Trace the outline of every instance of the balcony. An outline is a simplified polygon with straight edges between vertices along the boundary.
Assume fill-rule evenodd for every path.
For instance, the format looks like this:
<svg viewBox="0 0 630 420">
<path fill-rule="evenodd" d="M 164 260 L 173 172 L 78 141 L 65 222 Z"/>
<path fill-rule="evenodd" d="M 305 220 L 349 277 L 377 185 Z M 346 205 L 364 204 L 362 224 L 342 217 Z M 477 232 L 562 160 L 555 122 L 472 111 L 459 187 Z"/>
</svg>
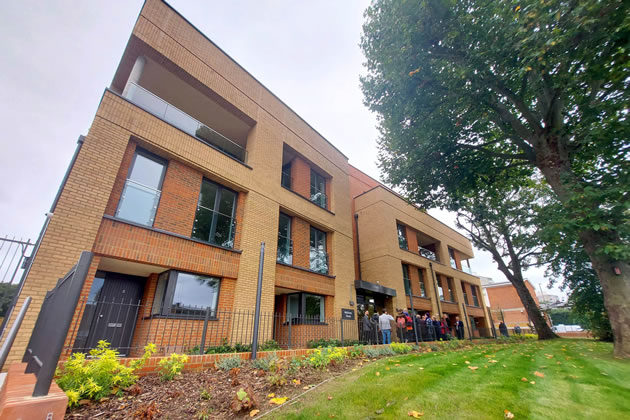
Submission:
<svg viewBox="0 0 630 420">
<path fill-rule="evenodd" d="M 247 161 L 247 151 L 241 146 L 204 124 L 179 109 L 148 90 L 133 82 L 129 82 L 126 98 L 139 107 L 194 137 L 232 157 L 244 163 Z"/>
<path fill-rule="evenodd" d="M 438 262 L 439 260 L 437 257 L 436 253 L 432 251 L 421 246 L 418 246 L 418 254 L 428 259 Z"/>
</svg>

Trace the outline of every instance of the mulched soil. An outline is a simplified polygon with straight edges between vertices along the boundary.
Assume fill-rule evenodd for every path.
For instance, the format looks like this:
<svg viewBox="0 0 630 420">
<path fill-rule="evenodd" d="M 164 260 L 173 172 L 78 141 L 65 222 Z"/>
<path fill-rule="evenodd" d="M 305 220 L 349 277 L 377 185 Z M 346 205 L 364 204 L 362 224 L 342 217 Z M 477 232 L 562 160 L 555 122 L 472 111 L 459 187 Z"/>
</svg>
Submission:
<svg viewBox="0 0 630 420">
<path fill-rule="evenodd" d="M 276 406 L 269 403 L 269 394 L 274 393 L 276 397 L 288 397 L 289 401 L 294 397 L 304 392 L 307 386 L 314 386 L 331 377 L 340 375 L 365 362 L 360 359 L 349 359 L 339 364 L 331 364 L 326 370 L 318 370 L 308 367 L 302 367 L 293 375 L 286 375 L 287 383 L 281 386 L 271 386 L 269 379 L 272 373 L 254 369 L 248 365 L 228 371 L 216 369 L 199 372 L 184 372 L 174 380 L 165 382 L 160 380 L 159 375 L 150 375 L 140 378 L 136 384 L 130 388 L 122 398 L 114 397 L 98 403 L 84 401 L 83 405 L 67 411 L 65 419 L 127 419 L 132 418 L 149 420 L 154 419 L 217 419 L 249 417 L 250 409 L 235 414 L 230 406 L 237 391 L 248 386 L 253 390 L 257 404 L 255 408 L 262 414 Z"/>
</svg>

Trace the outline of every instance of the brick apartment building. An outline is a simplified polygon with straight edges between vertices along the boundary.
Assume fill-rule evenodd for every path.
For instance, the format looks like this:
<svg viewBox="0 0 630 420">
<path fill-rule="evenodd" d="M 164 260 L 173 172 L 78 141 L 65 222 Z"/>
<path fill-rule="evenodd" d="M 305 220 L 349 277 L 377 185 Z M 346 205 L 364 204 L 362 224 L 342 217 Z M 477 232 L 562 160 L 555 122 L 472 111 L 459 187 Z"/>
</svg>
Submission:
<svg viewBox="0 0 630 420">
<path fill-rule="evenodd" d="M 509 282 L 494 282 L 491 278 L 483 277 L 482 282 L 483 293 L 489 308 L 496 328 L 502 320 L 510 330 L 517 326 L 524 330 L 531 328 L 532 324 L 526 311 L 513 285 Z M 537 305 L 540 306 L 534 287 L 528 280 L 525 280 L 525 284 Z"/>
<path fill-rule="evenodd" d="M 303 328 L 314 338 L 334 336 L 325 320 L 340 317 L 342 309 L 414 308 L 435 313 L 470 317 L 472 333 L 488 326 L 478 278 L 463 270 L 462 262 L 474 257 L 469 240 L 408 203 L 390 190 L 348 164 L 349 159 L 173 9 L 161 0 L 145 1 L 112 82 L 103 95 L 89 132 L 81 139 L 21 293 L 18 308 L 28 295 L 34 298 L 8 361 L 21 359 L 45 295 L 77 261 L 82 250 L 94 254 L 66 344 L 69 349 L 93 347 L 98 339 L 106 338 L 119 348 L 138 349 L 149 339 L 165 350 L 181 349 L 181 341 L 195 342 L 205 315 L 223 327 L 207 340 L 211 345 L 237 331 L 251 337 L 251 323 L 238 323 L 226 314 L 255 309 L 260 243 L 265 242 L 261 312 L 275 315 L 271 327 L 263 330 L 264 339 L 282 340 L 291 321 L 305 316 L 314 321 L 293 326 L 293 334 Z M 126 311 L 123 319 L 98 325 L 104 311 Z M 357 337 L 356 321 L 345 331 L 346 337 Z M 116 301 L 128 307 L 102 306 Z"/>
</svg>

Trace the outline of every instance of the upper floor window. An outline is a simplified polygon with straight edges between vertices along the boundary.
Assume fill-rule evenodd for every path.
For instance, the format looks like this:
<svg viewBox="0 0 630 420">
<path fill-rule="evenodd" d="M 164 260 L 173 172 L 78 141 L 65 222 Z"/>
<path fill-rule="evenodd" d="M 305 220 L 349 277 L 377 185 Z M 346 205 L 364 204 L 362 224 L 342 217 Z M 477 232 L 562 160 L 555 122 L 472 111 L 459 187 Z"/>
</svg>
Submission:
<svg viewBox="0 0 630 420">
<path fill-rule="evenodd" d="M 326 179 L 315 171 L 311 169 L 310 192 L 310 200 L 321 207 L 327 208 L 326 185 Z"/>
<path fill-rule="evenodd" d="M 281 172 L 282 170 L 281 179 L 281 185 L 287 189 L 291 189 L 292 182 L 291 181 L 291 173 L 292 161 L 291 161 L 282 166 Z"/>
<path fill-rule="evenodd" d="M 288 264 L 292 264 L 292 252 L 291 227 L 291 217 L 287 216 L 286 214 L 280 213 L 279 222 L 278 236 L 277 253 L 277 261 L 283 263 Z"/>
<path fill-rule="evenodd" d="M 399 246 L 402 249 L 408 250 L 408 243 L 406 233 L 406 228 L 405 226 L 401 224 L 397 224 L 397 230 Z"/>
<path fill-rule="evenodd" d="M 469 305 L 468 293 L 467 292 L 467 284 L 462 282 L 462 288 L 464 301 L 466 305 Z"/>
<path fill-rule="evenodd" d="M 455 254 L 455 250 L 449 247 L 448 248 L 449 256 L 450 260 L 450 264 L 452 268 L 458 269 Z"/>
<path fill-rule="evenodd" d="M 319 273 L 328 274 L 328 257 L 326 249 L 326 233 L 311 226 L 310 231 L 310 269 Z"/>
<path fill-rule="evenodd" d="M 208 309 L 212 318 L 216 317 L 220 279 L 172 270 L 164 273 L 159 276 L 152 309 L 152 313 L 165 316 L 204 316 Z"/>
<path fill-rule="evenodd" d="M 473 300 L 474 307 L 475 306 L 480 306 L 477 292 L 477 286 L 473 285 L 471 285 L 471 289 Z"/>
<path fill-rule="evenodd" d="M 409 271 L 409 266 L 406 264 L 402 264 L 403 279 L 404 283 L 405 293 L 407 295 L 411 295 L 412 293 L 410 280 Z"/>
<path fill-rule="evenodd" d="M 126 180 L 115 217 L 148 226 L 153 226 L 156 212 L 161 193 L 162 184 L 166 165 L 166 161 L 141 150 L 137 150 Z"/>
<path fill-rule="evenodd" d="M 437 281 L 439 298 L 442 302 L 443 301 L 445 300 L 444 291 L 442 285 L 442 281 L 441 276 L 438 276 Z"/>
<path fill-rule="evenodd" d="M 451 278 L 447 278 L 448 298 L 449 301 L 454 302 L 456 301 L 453 286 L 453 279 Z"/>
<path fill-rule="evenodd" d="M 235 212 L 237 197 L 237 193 L 218 184 L 205 179 L 203 180 L 193 227 L 192 237 L 217 245 L 230 248 L 234 247 L 235 224 Z"/>
<path fill-rule="evenodd" d="M 421 297 L 427 297 L 425 281 L 424 272 L 424 270 L 420 268 L 418 268 L 419 282 L 420 287 Z"/>
</svg>

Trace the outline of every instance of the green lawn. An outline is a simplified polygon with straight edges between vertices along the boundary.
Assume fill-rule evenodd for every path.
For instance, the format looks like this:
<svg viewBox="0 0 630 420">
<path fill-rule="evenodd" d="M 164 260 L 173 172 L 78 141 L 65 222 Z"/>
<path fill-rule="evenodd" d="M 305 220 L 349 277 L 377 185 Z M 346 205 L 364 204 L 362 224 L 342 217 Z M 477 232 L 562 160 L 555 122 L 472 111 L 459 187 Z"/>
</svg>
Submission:
<svg viewBox="0 0 630 420">
<path fill-rule="evenodd" d="M 301 397 L 298 401 L 271 414 L 272 418 L 294 419 L 329 418 L 346 419 L 397 419 L 408 418 L 408 412 L 412 410 L 425 413 L 421 419 L 503 419 L 505 409 L 513 413 L 515 419 L 617 419 L 630 417 L 630 362 L 613 359 L 611 344 L 585 340 L 558 339 L 550 342 L 536 342 L 505 345 L 492 344 L 467 350 L 404 355 L 372 362 L 360 369 L 326 384 Z M 535 376 L 534 372 L 541 372 L 544 377 Z"/>
</svg>

